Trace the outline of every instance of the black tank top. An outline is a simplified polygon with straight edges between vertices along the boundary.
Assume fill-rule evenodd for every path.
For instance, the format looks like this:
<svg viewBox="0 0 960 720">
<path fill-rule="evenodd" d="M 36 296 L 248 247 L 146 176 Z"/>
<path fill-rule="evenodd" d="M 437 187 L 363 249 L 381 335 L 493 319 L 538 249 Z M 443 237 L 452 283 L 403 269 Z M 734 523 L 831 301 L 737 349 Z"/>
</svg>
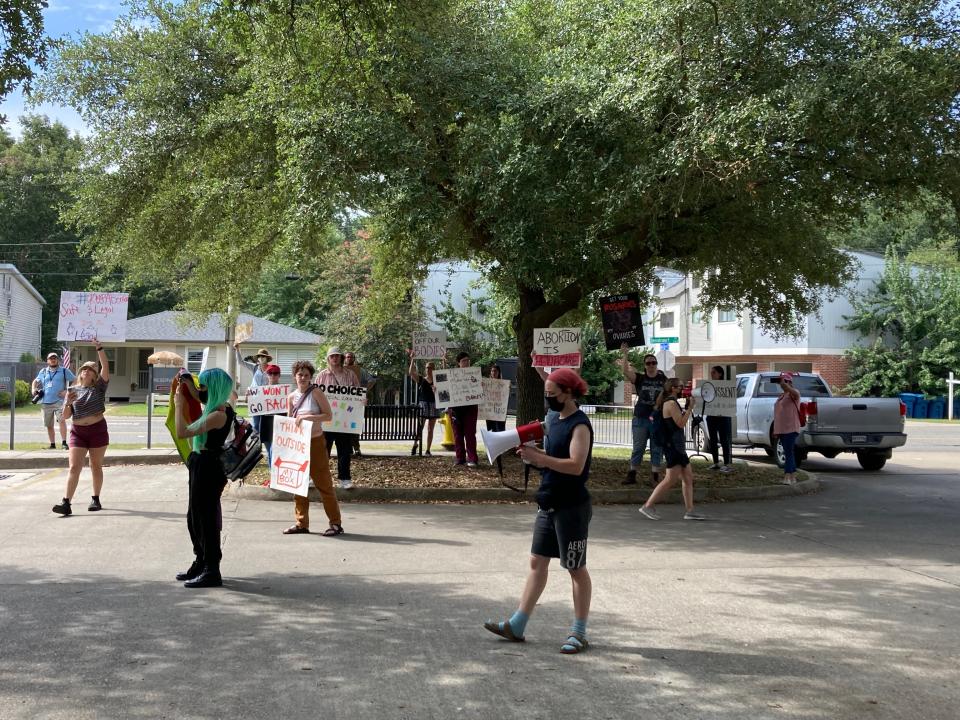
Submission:
<svg viewBox="0 0 960 720">
<path fill-rule="evenodd" d="M 577 505 L 590 498 L 586 485 L 589 475 L 592 457 L 593 433 L 592 425 L 583 411 L 579 409 L 568 417 L 563 419 L 557 417 L 551 424 L 544 443 L 546 453 L 552 457 L 565 459 L 570 457 L 570 446 L 575 428 L 580 425 L 586 425 L 590 432 L 590 449 L 582 472 L 577 476 L 565 474 L 549 469 L 543 469 L 541 483 L 536 495 L 537 504 L 544 509 L 553 509 Z"/>
<path fill-rule="evenodd" d="M 204 452 L 219 452 L 223 450 L 223 447 L 233 423 L 235 415 L 235 412 L 229 404 L 224 408 L 227 416 L 227 422 L 220 428 L 209 430 L 204 448 Z"/>
</svg>

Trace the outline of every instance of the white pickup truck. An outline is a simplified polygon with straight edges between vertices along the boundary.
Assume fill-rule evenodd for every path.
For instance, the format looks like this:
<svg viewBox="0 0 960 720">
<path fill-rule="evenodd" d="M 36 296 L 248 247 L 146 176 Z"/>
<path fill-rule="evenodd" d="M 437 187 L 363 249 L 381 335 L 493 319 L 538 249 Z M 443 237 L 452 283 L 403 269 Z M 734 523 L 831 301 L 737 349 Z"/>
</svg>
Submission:
<svg viewBox="0 0 960 720">
<path fill-rule="evenodd" d="M 907 437 L 904 431 L 906 408 L 898 398 L 859 398 L 833 397 L 827 384 L 819 375 L 810 373 L 794 373 L 793 385 L 800 393 L 808 423 L 801 429 L 796 445 L 795 456 L 798 466 L 805 460 L 809 452 L 817 452 L 832 459 L 842 452 L 855 452 L 862 469 L 870 471 L 880 470 L 892 455 L 892 449 L 904 445 Z M 733 444 L 751 447 L 762 447 L 782 467 L 785 459 L 783 448 L 773 436 L 774 405 L 781 392 L 778 372 L 737 374 L 737 420 Z"/>
</svg>

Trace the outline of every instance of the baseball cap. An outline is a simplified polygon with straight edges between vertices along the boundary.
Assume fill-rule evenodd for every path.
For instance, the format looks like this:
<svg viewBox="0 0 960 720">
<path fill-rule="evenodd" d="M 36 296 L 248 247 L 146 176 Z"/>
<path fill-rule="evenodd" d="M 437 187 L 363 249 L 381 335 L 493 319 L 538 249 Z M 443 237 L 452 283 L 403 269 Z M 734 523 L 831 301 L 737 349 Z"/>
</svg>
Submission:
<svg viewBox="0 0 960 720">
<path fill-rule="evenodd" d="M 331 346 L 326 353 L 326 357 L 328 358 L 334 355 L 338 355 L 343 356 L 343 353 L 338 346 Z"/>
</svg>

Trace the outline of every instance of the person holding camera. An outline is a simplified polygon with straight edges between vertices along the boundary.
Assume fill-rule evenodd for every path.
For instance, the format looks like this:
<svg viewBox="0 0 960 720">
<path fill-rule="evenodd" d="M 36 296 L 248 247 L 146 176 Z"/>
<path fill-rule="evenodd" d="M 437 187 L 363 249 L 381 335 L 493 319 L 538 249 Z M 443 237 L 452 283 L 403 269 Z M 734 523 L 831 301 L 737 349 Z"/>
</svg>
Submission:
<svg viewBox="0 0 960 720">
<path fill-rule="evenodd" d="M 222 585 L 220 534 L 222 522 L 220 498 L 227 481 L 222 459 L 223 449 L 236 413 L 229 403 L 234 391 L 234 380 L 221 368 L 211 368 L 199 373 L 199 390 L 188 373 L 183 373 L 179 378 L 177 390 L 174 395 L 176 432 L 178 438 L 192 438 L 192 450 L 187 460 L 189 477 L 187 523 L 195 558 L 189 569 L 174 576 L 188 588 L 218 587 Z M 204 406 L 198 419 L 188 425 L 182 409 L 189 394 Z"/>
<path fill-rule="evenodd" d="M 782 392 L 775 402 L 773 430 L 783 448 L 785 459 L 783 484 L 792 485 L 796 483 L 796 468 L 795 446 L 801 429 L 800 416 L 800 393 L 793 385 L 794 374 L 785 370 L 772 382 L 779 383 Z"/>
<path fill-rule="evenodd" d="M 49 449 L 56 449 L 54 423 L 59 424 L 62 449 L 69 449 L 67 441 L 67 425 L 62 413 L 63 401 L 67 393 L 67 386 L 76 379 L 76 375 L 67 368 L 61 366 L 59 356 L 52 352 L 47 355 L 47 366 L 40 371 L 32 384 L 32 402 L 41 404 L 43 423 L 47 430 L 49 441 Z"/>
<path fill-rule="evenodd" d="M 665 476 L 638 511 L 650 520 L 660 520 L 655 506 L 676 484 L 679 479 L 682 483 L 682 492 L 685 509 L 684 520 L 702 521 L 708 518 L 694 510 L 692 469 L 686 450 L 686 442 L 684 428 L 694 413 L 695 407 L 695 398 L 687 398 L 686 410 L 680 410 L 679 396 L 683 388 L 683 382 L 676 377 L 667 380 L 655 403 L 654 409 L 661 413 L 663 448 L 667 468 Z"/>
<path fill-rule="evenodd" d="M 109 441 L 108 427 L 105 418 L 105 399 L 110 376 L 108 359 L 101 344 L 96 342 L 99 363 L 91 361 L 79 366 L 76 384 L 68 388 L 64 401 L 63 420 L 72 419 L 69 446 L 69 467 L 66 491 L 61 503 L 53 507 L 53 512 L 66 516 L 72 515 L 71 502 L 78 485 L 79 477 L 86 457 L 89 456 L 92 479 L 93 495 L 87 511 L 98 511 L 102 509 L 100 498 L 103 482 L 103 461 Z"/>
<path fill-rule="evenodd" d="M 573 369 L 561 368 L 551 372 L 545 383 L 544 392 L 547 403 L 558 415 L 545 439 L 544 451 L 525 444 L 517 451 L 523 461 L 541 469 L 542 479 L 536 495 L 538 507 L 530 556 L 530 568 L 517 610 L 507 620 L 484 622 L 485 629 L 510 641 L 522 643 L 528 620 L 545 588 L 551 559 L 556 557 L 569 574 L 573 588 L 574 622 L 559 652 L 574 655 L 587 649 L 586 628 L 592 595 L 592 582 L 586 566 L 588 531 L 592 513 L 592 502 L 587 486 L 592 456 L 593 430 L 589 419 L 578 406 L 576 400 L 587 393 L 587 385 Z"/>
</svg>

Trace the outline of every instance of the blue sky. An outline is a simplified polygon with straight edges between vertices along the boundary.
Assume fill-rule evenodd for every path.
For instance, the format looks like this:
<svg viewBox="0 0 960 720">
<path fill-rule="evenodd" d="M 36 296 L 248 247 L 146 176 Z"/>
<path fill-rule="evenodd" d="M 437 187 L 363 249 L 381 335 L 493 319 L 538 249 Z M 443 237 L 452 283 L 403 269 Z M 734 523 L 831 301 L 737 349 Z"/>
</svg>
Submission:
<svg viewBox="0 0 960 720">
<path fill-rule="evenodd" d="M 109 31 L 116 19 L 125 9 L 121 2 L 104 0 L 49 0 L 49 6 L 44 12 L 45 33 L 50 37 L 55 38 L 66 36 L 77 37 L 84 32 L 99 33 Z M 25 99 L 18 90 L 10 94 L 0 105 L 0 114 L 6 115 L 8 120 L 5 129 L 16 136 L 20 134 L 18 118 L 26 112 L 45 114 L 53 120 L 59 120 L 73 131 L 84 134 L 86 130 L 80 117 L 71 109 L 58 106 L 42 105 L 35 108 L 26 108 Z"/>
</svg>

